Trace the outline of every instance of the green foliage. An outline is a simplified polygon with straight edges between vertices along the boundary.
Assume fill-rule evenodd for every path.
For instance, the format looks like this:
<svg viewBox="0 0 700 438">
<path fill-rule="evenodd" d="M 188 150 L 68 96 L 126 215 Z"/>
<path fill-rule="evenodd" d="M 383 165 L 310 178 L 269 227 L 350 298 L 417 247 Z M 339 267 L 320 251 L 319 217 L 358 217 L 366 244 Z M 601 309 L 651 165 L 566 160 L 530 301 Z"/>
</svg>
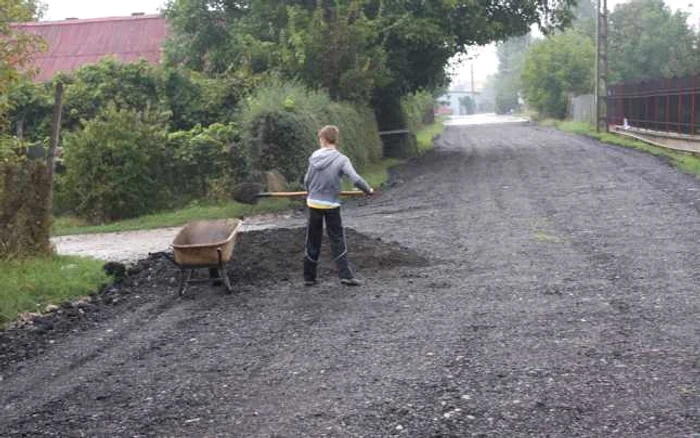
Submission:
<svg viewBox="0 0 700 438">
<path fill-rule="evenodd" d="M 20 79 L 22 70 L 29 65 L 33 54 L 44 49 L 45 45 L 41 38 L 33 34 L 11 27 L 11 23 L 29 21 L 38 18 L 42 13 L 44 6 L 39 0 L 0 0 L 0 132 L 4 131 L 6 127 L 5 115 L 9 108 L 9 102 L 7 98 L 8 91 L 12 85 Z"/>
<path fill-rule="evenodd" d="M 83 66 L 71 74 L 61 74 L 60 78 L 65 84 L 63 130 L 74 130 L 80 127 L 81 121 L 92 119 L 109 104 L 121 109 L 158 112 L 170 115 L 169 130 L 189 130 L 198 125 L 206 126 L 216 123 L 228 123 L 234 119 L 237 105 L 255 84 L 255 79 L 241 73 L 233 73 L 212 78 L 180 69 L 165 69 L 151 65 L 144 61 L 133 64 L 124 64 L 108 58 L 96 64 Z M 9 116 L 13 132 L 22 132 L 25 137 L 36 142 L 49 137 L 53 103 L 53 84 L 34 84 L 26 79 L 11 87 L 8 94 Z"/>
<path fill-rule="evenodd" d="M 30 141 L 42 141 L 48 139 L 50 134 L 51 122 L 54 100 L 50 85 L 44 84 L 36 84 L 25 78 L 10 88 L 8 95 L 10 110 L 8 114 L 8 119 L 11 124 L 10 129 L 17 136 Z"/>
<path fill-rule="evenodd" d="M 464 96 L 459 98 L 459 102 L 462 109 L 463 109 L 465 114 L 470 115 L 474 114 L 476 111 L 476 105 L 473 98 L 470 96 Z"/>
<path fill-rule="evenodd" d="M 206 77 L 198 73 L 176 68 L 164 68 L 161 73 L 159 94 L 165 109 L 169 110 L 172 115 L 171 128 L 175 130 L 189 130 L 198 125 L 207 126 L 216 123 L 229 123 L 235 119 L 235 112 L 239 103 L 255 85 L 256 79 L 243 73 L 231 73 L 214 78 Z"/>
<path fill-rule="evenodd" d="M 154 67 L 145 60 L 135 63 L 122 63 L 114 59 L 107 58 L 97 64 L 85 65 L 69 75 L 61 75 L 60 79 L 66 84 L 64 99 L 64 127 L 70 130 L 78 128 L 83 120 L 90 120 L 94 118 L 109 105 L 113 106 L 118 109 L 129 109 L 139 111 L 144 111 L 148 109 L 159 110 L 158 78 Z"/>
<path fill-rule="evenodd" d="M 386 2 L 378 0 L 350 0 L 320 1 L 304 0 L 223 2 L 216 0 L 174 0 L 168 3 L 166 13 L 173 33 L 166 50 L 168 62 L 174 65 L 182 65 L 210 74 L 227 72 L 234 66 L 255 73 L 277 71 L 287 78 L 299 78 L 310 88 L 323 87 L 332 98 L 372 104 L 382 129 L 405 128 L 402 113 L 398 107 L 401 96 L 422 89 L 433 90 L 446 83 L 445 65 L 452 56 L 465 51 L 467 47 L 526 33 L 531 25 L 536 23 L 546 30 L 559 27 L 570 20 L 569 8 L 574 0 L 527 0 L 519 2 L 492 2 L 487 5 L 472 1 Z"/>
<path fill-rule="evenodd" d="M 198 199 L 206 197 L 218 199 L 226 198 L 233 188 L 233 185 L 244 180 L 250 174 L 250 165 L 249 160 L 241 144 L 239 130 L 235 124 L 214 124 L 205 128 L 198 126 L 188 131 L 180 131 L 168 134 L 166 151 L 169 155 L 170 186 L 174 196 L 180 203 L 192 199 Z"/>
<path fill-rule="evenodd" d="M 48 304 L 56 304 L 85 296 L 95 291 L 109 280 L 103 269 L 104 262 L 86 258 L 74 257 L 52 256 L 10 261 L 6 261 L 0 264 L 0 326 L 15 320 L 23 312 L 41 312 Z"/>
<path fill-rule="evenodd" d="M 521 74 L 525 59 L 525 55 L 531 43 L 531 38 L 529 34 L 521 37 L 512 38 L 498 45 L 497 52 L 499 63 L 498 68 L 498 72 L 494 80 L 495 96 L 495 109 L 497 113 L 502 114 L 512 111 L 517 111 L 520 107 L 519 96 L 523 86 L 521 78 Z"/>
<path fill-rule="evenodd" d="M 407 126 L 412 132 L 417 133 L 424 125 L 428 125 L 434 122 L 434 114 L 435 98 L 432 93 L 425 91 L 420 91 L 404 96 L 401 101 L 401 106 L 406 118 Z"/>
<path fill-rule="evenodd" d="M 299 181 L 306 170 L 308 157 L 318 146 L 317 131 L 326 124 L 335 124 L 340 128 L 341 134 L 340 148 L 353 162 L 360 169 L 368 163 L 377 160 L 381 157 L 381 146 L 373 113 L 368 109 L 331 101 L 326 93 L 310 90 L 297 83 L 274 80 L 257 90 L 246 103 L 241 112 L 242 136 L 254 168 L 261 171 L 277 169 L 290 181 Z"/>
<path fill-rule="evenodd" d="M 534 43 L 528 52 L 523 69 L 522 78 L 526 100 L 539 113 L 548 117 L 562 118 L 566 116 L 568 94 L 584 94 L 592 91 L 595 50 L 593 42 L 587 37 L 575 31 L 567 31 Z"/>
<path fill-rule="evenodd" d="M 139 113 L 132 110 L 122 110 L 110 105 L 95 118 L 85 123 L 81 130 L 65 135 L 65 156 L 66 172 L 61 181 L 60 202 L 64 208 L 94 223 L 132 217 L 151 212 L 168 206 L 171 190 L 161 175 L 169 175 L 167 156 L 165 149 L 166 137 L 164 123 L 148 113 Z"/>
<path fill-rule="evenodd" d="M 610 15 L 610 69 L 613 81 L 638 81 L 648 79 L 690 74 L 700 69 L 700 57 L 696 47 L 697 36 L 687 22 L 688 14 L 680 11 L 674 12 L 661 0 L 633 0 L 627 3 L 619 4 Z"/>
</svg>

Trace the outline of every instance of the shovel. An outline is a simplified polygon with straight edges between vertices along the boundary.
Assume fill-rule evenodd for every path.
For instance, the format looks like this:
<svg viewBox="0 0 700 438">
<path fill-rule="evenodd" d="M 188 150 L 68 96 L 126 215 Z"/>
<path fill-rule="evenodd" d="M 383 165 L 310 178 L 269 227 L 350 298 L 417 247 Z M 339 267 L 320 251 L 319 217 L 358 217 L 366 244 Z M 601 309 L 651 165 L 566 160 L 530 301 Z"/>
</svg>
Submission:
<svg viewBox="0 0 700 438">
<path fill-rule="evenodd" d="M 232 198 L 236 201 L 244 204 L 253 205 L 257 204 L 260 198 L 291 198 L 306 197 L 309 193 L 305 191 L 289 191 L 263 192 L 263 185 L 258 183 L 245 183 L 240 185 L 233 191 Z M 362 196 L 366 194 L 359 190 L 353 190 L 351 191 L 344 191 L 340 192 L 340 196 L 346 197 L 349 196 Z"/>
</svg>

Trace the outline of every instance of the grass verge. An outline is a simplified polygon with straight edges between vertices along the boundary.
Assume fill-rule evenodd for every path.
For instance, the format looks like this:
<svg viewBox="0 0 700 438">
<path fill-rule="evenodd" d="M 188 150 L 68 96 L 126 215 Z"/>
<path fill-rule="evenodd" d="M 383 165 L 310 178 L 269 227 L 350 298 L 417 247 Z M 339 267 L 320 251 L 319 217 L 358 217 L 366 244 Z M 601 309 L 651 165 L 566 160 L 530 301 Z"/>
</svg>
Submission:
<svg viewBox="0 0 700 438">
<path fill-rule="evenodd" d="M 258 204 L 253 206 L 232 202 L 223 201 L 218 203 L 200 204 L 193 204 L 179 210 L 157 213 L 102 225 L 89 225 L 79 219 L 71 217 L 61 217 L 55 218 L 51 235 L 56 236 L 75 234 L 88 234 L 140 230 L 180 226 L 192 221 L 238 217 L 282 211 L 290 208 L 292 201 L 281 199 L 264 199 Z"/>
<path fill-rule="evenodd" d="M 109 279 L 102 269 L 105 262 L 87 258 L 67 256 L 53 256 L 21 260 L 3 261 L 0 265 L 0 319 L 0 327 L 16 319 L 21 313 L 30 312 L 36 312 L 42 310 L 49 304 L 56 304 L 87 295 L 96 290 L 102 285 L 108 283 Z"/>
<path fill-rule="evenodd" d="M 669 159 L 675 166 L 684 171 L 693 175 L 700 176 L 700 157 L 696 154 L 669 149 L 656 146 L 634 139 L 617 135 L 611 133 L 597 132 L 589 124 L 585 123 L 568 121 L 546 120 L 539 123 L 544 126 L 551 126 L 566 132 L 580 135 L 584 135 L 598 140 L 604 143 L 631 148 L 646 152 L 656 156 L 661 156 Z"/>
<path fill-rule="evenodd" d="M 433 124 L 422 127 L 416 134 L 417 139 L 419 148 L 421 154 L 433 148 L 433 138 L 437 135 L 441 134 L 444 129 L 444 122 L 446 119 L 446 117 L 442 116 L 437 118 Z"/>
</svg>

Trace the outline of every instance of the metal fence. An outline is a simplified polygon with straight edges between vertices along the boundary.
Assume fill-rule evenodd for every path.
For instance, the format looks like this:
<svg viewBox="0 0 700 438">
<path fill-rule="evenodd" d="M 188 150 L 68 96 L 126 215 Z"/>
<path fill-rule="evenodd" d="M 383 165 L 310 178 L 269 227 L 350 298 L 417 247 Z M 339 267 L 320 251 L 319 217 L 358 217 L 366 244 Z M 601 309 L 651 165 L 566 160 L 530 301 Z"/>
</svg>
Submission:
<svg viewBox="0 0 700 438">
<path fill-rule="evenodd" d="M 608 124 L 623 125 L 626 121 L 629 126 L 639 128 L 678 134 L 696 135 L 700 133 L 700 78 L 697 74 L 692 76 L 661 79 L 635 83 L 622 83 L 615 85 L 608 90 Z"/>
</svg>

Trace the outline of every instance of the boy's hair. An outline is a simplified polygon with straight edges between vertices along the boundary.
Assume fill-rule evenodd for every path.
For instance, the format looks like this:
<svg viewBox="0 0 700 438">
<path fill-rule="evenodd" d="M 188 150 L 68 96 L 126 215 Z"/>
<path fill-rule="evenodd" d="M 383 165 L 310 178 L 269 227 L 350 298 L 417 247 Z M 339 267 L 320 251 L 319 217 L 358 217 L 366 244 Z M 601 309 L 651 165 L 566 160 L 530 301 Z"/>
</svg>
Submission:
<svg viewBox="0 0 700 438">
<path fill-rule="evenodd" d="M 319 139 L 323 139 L 328 143 L 334 145 L 338 144 L 339 136 L 339 131 L 338 127 L 331 125 L 325 125 L 318 133 Z"/>
</svg>

